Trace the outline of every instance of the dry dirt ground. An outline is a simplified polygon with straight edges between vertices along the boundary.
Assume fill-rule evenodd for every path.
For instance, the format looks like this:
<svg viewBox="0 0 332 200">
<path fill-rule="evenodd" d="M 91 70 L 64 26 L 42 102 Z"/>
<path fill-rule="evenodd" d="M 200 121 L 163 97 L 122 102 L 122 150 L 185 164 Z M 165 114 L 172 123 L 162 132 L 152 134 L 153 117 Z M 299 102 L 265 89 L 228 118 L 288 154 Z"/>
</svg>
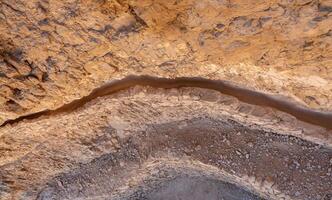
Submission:
<svg viewBox="0 0 332 200">
<path fill-rule="evenodd" d="M 180 199 L 184 200 L 219 199 L 231 200 L 250 199 L 269 199 L 332 200 L 332 130 L 298 120 L 293 116 L 272 108 L 243 103 L 233 97 L 211 90 L 188 87 L 184 88 L 164 89 L 137 86 L 102 97 L 93 99 L 75 110 L 37 118 L 21 120 L 0 127 L 0 200 L 24 199 L 157 199 L 161 200 Z M 0 0 L 0 123 L 26 115 L 49 109 L 53 110 L 87 95 L 107 82 L 133 74 L 163 77 L 202 77 L 215 80 L 227 80 L 241 87 L 274 95 L 280 95 L 307 108 L 328 112 L 332 112 L 332 0 L 88 0 Z"/>
<path fill-rule="evenodd" d="M 0 144 L 2 148 L 1 171 L 1 193 L 4 198 L 25 199 L 142 199 L 152 197 L 158 194 L 165 194 L 164 199 L 172 199 L 163 191 L 172 190 L 173 195 L 181 195 L 181 192 L 168 187 L 179 181 L 197 180 L 200 189 L 206 187 L 210 190 L 206 194 L 218 198 L 217 188 L 229 183 L 234 185 L 225 191 L 238 190 L 242 191 L 242 195 L 252 198 L 281 199 L 330 199 L 332 184 L 331 172 L 332 168 L 331 131 L 298 121 L 293 117 L 272 109 L 242 103 L 233 98 L 211 90 L 189 88 L 177 89 L 160 89 L 135 87 L 131 89 L 94 100 L 74 112 L 25 121 L 3 127 Z M 195 190 L 183 187 L 184 193 L 189 195 L 185 190 Z M 227 193 L 222 193 L 228 200 Z"/>
</svg>

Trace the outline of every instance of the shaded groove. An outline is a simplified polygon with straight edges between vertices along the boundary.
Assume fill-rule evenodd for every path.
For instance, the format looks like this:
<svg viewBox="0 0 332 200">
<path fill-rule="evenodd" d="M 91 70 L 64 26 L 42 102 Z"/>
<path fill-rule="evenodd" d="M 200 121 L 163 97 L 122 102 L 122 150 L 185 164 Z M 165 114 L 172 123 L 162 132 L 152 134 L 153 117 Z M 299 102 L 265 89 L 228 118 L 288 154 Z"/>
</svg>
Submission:
<svg viewBox="0 0 332 200">
<path fill-rule="evenodd" d="M 8 124 L 13 124 L 21 121 L 25 119 L 34 119 L 43 116 L 49 116 L 61 113 L 70 112 L 82 106 L 93 99 L 111 94 L 135 86 L 148 86 L 156 88 L 166 88 L 164 89 L 187 87 L 192 87 L 216 90 L 222 93 L 235 97 L 241 101 L 247 103 L 261 106 L 270 107 L 289 114 L 295 117 L 299 120 L 316 125 L 329 129 L 332 129 L 332 112 L 325 112 L 311 109 L 297 104 L 277 96 L 272 95 L 237 86 L 222 80 L 214 80 L 198 77 L 161 78 L 145 75 L 139 76 L 131 75 L 119 80 L 113 81 L 93 90 L 89 95 L 73 101 L 54 110 L 46 110 L 18 117 L 18 118 L 5 121 L 0 127 L 4 126 Z"/>
</svg>

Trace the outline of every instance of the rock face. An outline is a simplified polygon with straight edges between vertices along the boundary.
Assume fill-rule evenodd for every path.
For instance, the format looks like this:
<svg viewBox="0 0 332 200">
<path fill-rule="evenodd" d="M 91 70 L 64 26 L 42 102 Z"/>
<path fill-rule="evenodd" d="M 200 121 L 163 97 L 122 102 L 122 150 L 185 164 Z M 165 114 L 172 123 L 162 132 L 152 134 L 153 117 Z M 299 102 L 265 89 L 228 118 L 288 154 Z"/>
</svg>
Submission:
<svg viewBox="0 0 332 200">
<path fill-rule="evenodd" d="M 72 111 L 33 119 L 20 120 L 16 123 L 0 126 L 0 199 L 170 199 L 169 194 L 192 200 L 194 190 L 203 199 L 242 199 L 328 199 L 332 198 L 332 131 L 327 129 L 300 121 L 290 115 L 271 108 L 243 103 L 232 97 L 208 89 L 188 88 L 158 89 L 147 87 L 134 87 L 100 98 L 94 99 Z M 308 108 L 325 111 L 332 111 L 332 0 L 168 0 L 28 0 L 0 0 L 0 123 L 45 110 L 52 110 L 88 95 L 91 91 L 107 82 L 133 74 L 138 75 L 143 74 L 161 77 L 200 77 L 230 81 L 239 86 L 275 95 L 282 95 Z M 177 185 L 188 185 L 179 189 Z"/>
<path fill-rule="evenodd" d="M 318 1 L 303 0 L 285 1 L 203 0 L 173 0 L 169 1 L 157 0 L 128 1 L 122 0 L 90 0 L 86 1 L 72 0 L 61 1 L 51 0 L 32 0 L 27 2 L 18 0 L 2 0 L 0 16 L 1 94 L 1 121 L 21 115 L 59 106 L 76 98 L 82 97 L 95 87 L 107 81 L 129 74 L 146 74 L 171 77 L 178 76 L 203 76 L 216 79 L 225 79 L 262 90 L 275 93 L 281 93 L 292 97 L 313 108 L 331 110 L 332 44 L 331 32 L 332 22 L 332 4 L 330 0 Z"/>
</svg>

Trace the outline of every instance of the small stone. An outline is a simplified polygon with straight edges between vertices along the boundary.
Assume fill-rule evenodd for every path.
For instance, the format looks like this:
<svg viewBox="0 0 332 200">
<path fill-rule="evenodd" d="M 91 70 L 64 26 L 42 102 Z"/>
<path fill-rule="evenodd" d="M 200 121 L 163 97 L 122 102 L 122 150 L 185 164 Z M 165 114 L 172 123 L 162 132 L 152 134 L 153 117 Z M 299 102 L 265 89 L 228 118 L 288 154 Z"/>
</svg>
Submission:
<svg viewBox="0 0 332 200">
<path fill-rule="evenodd" d="M 134 180 L 130 180 L 132 181 L 129 181 L 128 185 L 130 186 L 128 187 L 132 187 L 136 185 L 135 181 Z"/>
<path fill-rule="evenodd" d="M 63 188 L 63 186 L 62 182 L 58 180 L 57 183 L 59 187 Z"/>
<path fill-rule="evenodd" d="M 296 164 L 296 168 L 297 170 L 300 166 L 300 163 L 296 161 L 294 161 L 295 166 Z"/>
<path fill-rule="evenodd" d="M 199 145 L 198 144 L 195 148 L 195 151 L 200 151 L 201 150 L 201 146 Z"/>
<path fill-rule="evenodd" d="M 240 156 L 243 154 L 239 151 L 237 150 L 236 150 L 236 154 Z"/>
<path fill-rule="evenodd" d="M 113 138 L 111 138 L 111 142 L 115 147 L 116 148 L 120 148 L 120 145 L 117 139 Z"/>
</svg>

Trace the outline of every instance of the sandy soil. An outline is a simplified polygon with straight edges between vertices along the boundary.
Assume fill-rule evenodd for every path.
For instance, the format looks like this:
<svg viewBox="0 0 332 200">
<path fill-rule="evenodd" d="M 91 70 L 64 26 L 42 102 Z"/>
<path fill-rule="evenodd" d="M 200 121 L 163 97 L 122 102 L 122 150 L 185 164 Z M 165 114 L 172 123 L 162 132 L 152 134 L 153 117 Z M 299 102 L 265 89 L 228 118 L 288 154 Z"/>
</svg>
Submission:
<svg viewBox="0 0 332 200">
<path fill-rule="evenodd" d="M 103 199 L 108 198 L 137 199 L 135 195 L 148 195 L 168 180 L 183 175 L 195 176 L 235 184 L 239 188 L 267 199 L 327 199 L 331 192 L 331 162 L 332 154 L 330 144 L 331 134 L 322 128 L 300 122 L 288 115 L 271 109 L 242 103 L 231 97 L 210 90 L 187 88 L 170 90 L 136 87 L 129 90 L 94 100 L 76 111 L 60 115 L 25 121 L 1 129 L 2 134 L 0 144 L 2 151 L 1 166 L 2 196 L 7 199 L 14 198 L 32 199 L 38 197 L 42 199 L 63 199 L 82 198 Z"/>
</svg>

